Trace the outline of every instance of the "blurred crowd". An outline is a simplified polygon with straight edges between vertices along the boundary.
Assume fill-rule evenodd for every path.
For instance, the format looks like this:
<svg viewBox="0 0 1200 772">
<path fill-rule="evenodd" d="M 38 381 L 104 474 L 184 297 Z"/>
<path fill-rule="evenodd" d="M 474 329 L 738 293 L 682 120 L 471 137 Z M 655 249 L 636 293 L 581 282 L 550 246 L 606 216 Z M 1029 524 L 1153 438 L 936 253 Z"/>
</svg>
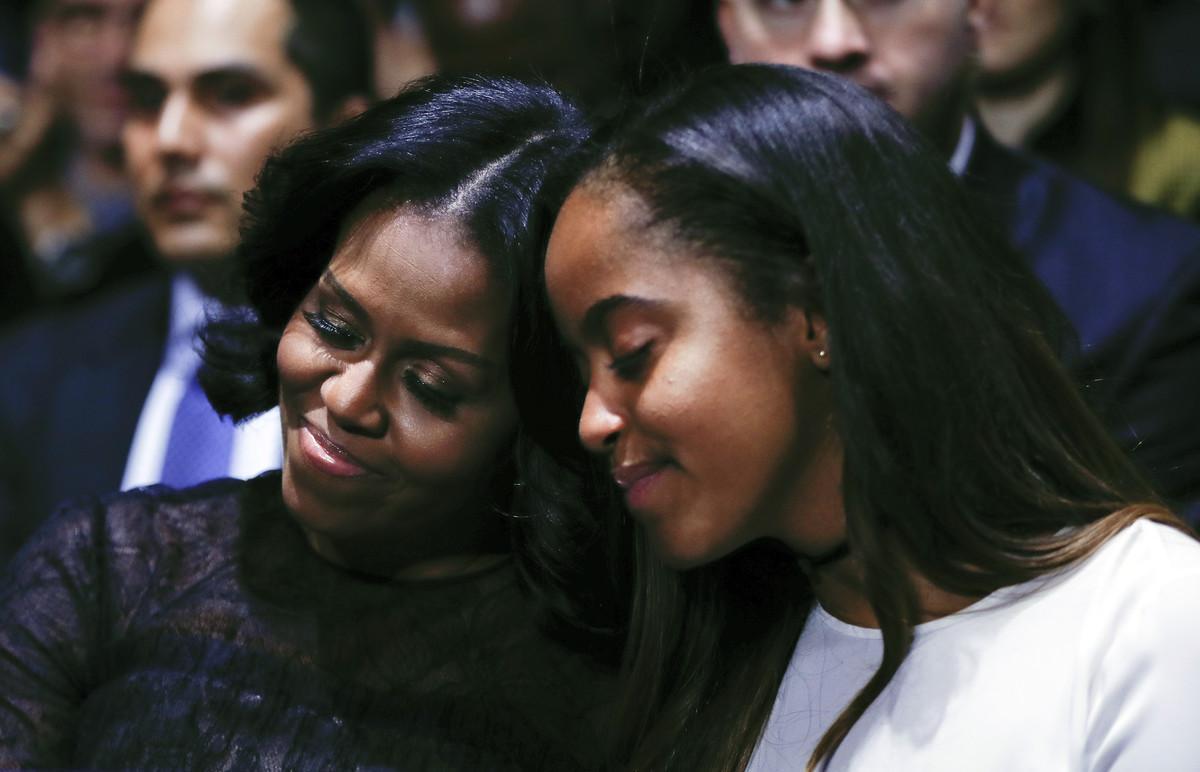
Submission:
<svg viewBox="0 0 1200 772">
<path fill-rule="evenodd" d="M 122 78 L 144 0 L 17 0 L 0 9 L 0 222 L 1 324 L 39 308 L 69 304 L 156 268 L 135 218 L 121 133 L 129 102 Z M 376 96 L 392 95 L 409 80 L 437 71 L 508 74 L 549 81 L 598 109 L 612 111 L 623 97 L 646 91 L 668 74 L 718 57 L 714 31 L 688 29 L 696 26 L 684 8 L 598 0 L 564 3 L 541 0 L 360 0 L 362 16 L 374 40 Z"/>
<path fill-rule="evenodd" d="M 40 307 L 69 303 L 155 268 L 136 225 L 120 134 L 128 103 L 121 77 L 143 0 L 16 0 L 0 10 L 0 255 L 3 273 L 1 320 L 10 320 Z M 1108 189 L 1196 220 L 1200 214 L 1200 78 L 1192 38 L 1200 29 L 1200 6 L 1190 0 L 994 0 L 982 3 L 977 92 L 979 112 L 986 126 L 1004 143 L 1029 148 Z M 706 3 L 681 0 L 358 0 L 374 30 L 376 93 L 389 96 L 410 80 L 435 71 L 508 74 L 544 79 L 602 113 L 616 111 L 623 100 L 693 68 L 726 56 Z"/>
</svg>

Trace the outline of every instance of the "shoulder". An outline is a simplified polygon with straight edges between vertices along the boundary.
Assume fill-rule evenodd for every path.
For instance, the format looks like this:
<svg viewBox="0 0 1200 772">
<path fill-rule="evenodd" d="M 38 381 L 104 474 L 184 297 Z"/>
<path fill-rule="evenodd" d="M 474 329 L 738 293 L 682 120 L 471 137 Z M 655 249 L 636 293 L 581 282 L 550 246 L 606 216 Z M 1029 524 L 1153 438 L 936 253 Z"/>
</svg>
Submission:
<svg viewBox="0 0 1200 772">
<path fill-rule="evenodd" d="M 1091 663 L 1083 680 L 1087 729 L 1085 747 L 1089 769 L 1122 770 L 1192 770 L 1200 751 L 1200 738 L 1192 724 L 1200 708 L 1200 656 L 1200 546 L 1188 536 L 1158 523 L 1139 522 L 1124 530 L 1096 553 L 1087 568 L 1101 568 L 1104 579 L 1098 581 L 1087 622 L 1080 631 L 1082 662 Z"/>
<path fill-rule="evenodd" d="M 1068 580 L 1087 588 L 1079 598 L 1087 605 L 1079 632 L 1082 655 L 1096 663 L 1099 672 L 1112 674 L 1147 668 L 1158 671 L 1172 669 L 1179 653 L 1196 663 L 1185 668 L 1200 694 L 1200 659 L 1194 656 L 1200 645 L 1200 543 L 1190 536 L 1168 526 L 1146 520 L 1132 524 L 1114 536 L 1076 569 L 1078 576 Z"/>
<path fill-rule="evenodd" d="M 148 277 L 97 297 L 86 304 L 30 318 L 0 335 L 0 361 L 5 365 L 5 376 L 0 382 L 0 423 L 37 430 L 34 418 L 64 407 L 57 403 L 60 388 L 74 380 L 82 384 L 93 384 L 100 373 L 120 384 L 142 379 L 148 387 L 166 338 L 170 291 L 169 281 L 163 276 Z"/>
<path fill-rule="evenodd" d="M 1151 342 L 1188 336 L 1197 323 L 1190 314 L 1200 293 L 1200 227 L 1167 213 L 1112 196 L 1056 166 L 1004 147 L 983 135 L 971 160 L 965 180 L 985 207 L 1006 221 L 1010 243 L 1024 256 L 1072 321 L 1090 358 L 1122 360 L 1145 355 Z"/>
<path fill-rule="evenodd" d="M 75 501 L 62 506 L 30 539 L 10 565 L 6 589 L 38 578 L 59 577 L 71 584 L 94 583 L 123 595 L 140 593 L 154 578 L 172 577 L 185 584 L 188 576 L 201 575 L 230 558 L 237 540 L 239 517 L 248 483 L 236 480 L 219 480 L 181 491 L 159 486 Z"/>
<path fill-rule="evenodd" d="M 29 317 L 4 331 L 0 339 L 5 345 L 39 333 L 47 334 L 51 331 L 86 329 L 97 320 L 117 318 L 122 320 L 128 315 L 144 311 L 148 307 L 161 307 L 165 313 L 169 303 L 171 283 L 168 274 L 159 272 L 129 281 L 77 304 L 43 311 Z"/>
<path fill-rule="evenodd" d="M 86 353 L 116 345 L 128 345 L 131 334 L 134 341 L 165 337 L 170 295 L 170 283 L 165 275 L 155 274 L 127 284 L 75 306 L 37 314 L 6 330 L 0 336 L 0 358 L 8 364 L 27 369 L 40 366 L 49 366 L 52 361 L 64 359 L 63 353 Z M 47 356 L 52 350 L 56 356 Z"/>
<path fill-rule="evenodd" d="M 1022 152 L 1003 147 L 985 135 L 981 135 L 967 172 L 968 183 L 979 188 L 999 205 L 1010 207 L 1010 221 L 1018 247 L 1041 240 L 1069 238 L 1076 246 L 1093 247 L 1111 257 L 1121 248 L 1133 248 L 1137 253 L 1127 257 L 1169 264 L 1200 255 L 1200 227 L 1162 211 L 1105 192 L 1060 167 Z"/>
<path fill-rule="evenodd" d="M 1147 599 L 1152 598 L 1154 589 L 1180 582 L 1200 578 L 1200 543 L 1190 535 L 1163 524 L 1144 519 L 1135 522 L 1112 537 L 1085 562 L 1081 570 L 1103 584 L 1107 597 L 1135 596 Z M 1193 593 L 1198 613 L 1200 611 L 1200 583 L 1196 583 Z"/>
</svg>

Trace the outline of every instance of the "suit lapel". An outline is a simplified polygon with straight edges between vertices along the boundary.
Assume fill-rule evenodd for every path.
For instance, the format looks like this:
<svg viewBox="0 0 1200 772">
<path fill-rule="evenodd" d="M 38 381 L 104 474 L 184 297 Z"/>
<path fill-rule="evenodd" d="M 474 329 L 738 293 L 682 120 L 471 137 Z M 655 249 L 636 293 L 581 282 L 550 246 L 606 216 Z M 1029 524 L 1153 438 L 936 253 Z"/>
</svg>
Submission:
<svg viewBox="0 0 1200 772">
<path fill-rule="evenodd" d="M 145 399 L 156 372 L 165 343 L 169 302 L 169 281 L 163 279 L 137 288 L 124 302 L 109 309 L 113 316 L 79 344 L 79 360 L 66 371 L 51 399 L 60 408 L 54 412 L 49 429 L 63 455 L 52 467 L 51 480 L 46 489 L 58 496 L 113 491 L 120 486 L 132 438 Z"/>
</svg>

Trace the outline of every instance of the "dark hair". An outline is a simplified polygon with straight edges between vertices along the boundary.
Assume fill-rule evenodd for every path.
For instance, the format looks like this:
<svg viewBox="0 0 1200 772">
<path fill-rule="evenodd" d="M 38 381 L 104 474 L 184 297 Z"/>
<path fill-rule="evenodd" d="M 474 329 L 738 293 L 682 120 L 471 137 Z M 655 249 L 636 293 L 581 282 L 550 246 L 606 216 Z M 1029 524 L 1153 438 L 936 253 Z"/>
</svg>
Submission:
<svg viewBox="0 0 1200 772">
<path fill-rule="evenodd" d="M 313 94 L 314 116 L 320 122 L 327 122 L 346 99 L 357 96 L 371 100 L 374 94 L 374 39 L 370 23 L 360 0 L 287 0 L 294 14 L 294 22 L 287 35 L 285 45 L 287 56 L 303 75 Z"/>
<path fill-rule="evenodd" d="M 843 489 L 850 551 L 863 565 L 866 593 L 882 629 L 885 655 L 877 672 L 822 738 L 809 765 L 831 755 L 855 721 L 886 686 L 908 652 L 919 611 L 909 567 L 948 592 L 977 597 L 1081 560 L 1128 523 L 1145 516 L 1177 524 L 1155 501 L 1154 496 L 1090 412 L 1056 356 L 1063 316 L 1029 269 L 966 199 L 944 162 L 897 114 L 864 91 L 836 77 L 779 66 L 724 66 L 709 70 L 625 121 L 593 161 L 580 184 L 605 192 L 617 187 L 639 197 L 650 213 L 650 224 L 728 274 L 748 307 L 767 324 L 791 306 L 820 311 L 829 324 L 834 421 L 844 448 Z M 666 571 L 638 543 L 632 564 L 636 593 L 625 664 L 628 690 L 619 735 L 630 768 L 661 770 L 740 769 L 749 760 L 813 600 L 807 578 L 772 545 L 761 543 L 684 575 Z"/>
</svg>

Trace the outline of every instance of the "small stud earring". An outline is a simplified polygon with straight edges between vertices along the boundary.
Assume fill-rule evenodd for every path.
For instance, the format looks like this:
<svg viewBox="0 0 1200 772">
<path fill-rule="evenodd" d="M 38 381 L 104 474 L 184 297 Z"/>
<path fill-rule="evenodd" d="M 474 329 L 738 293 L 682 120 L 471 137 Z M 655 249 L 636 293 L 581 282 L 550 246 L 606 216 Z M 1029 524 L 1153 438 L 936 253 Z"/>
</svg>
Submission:
<svg viewBox="0 0 1200 772">
<path fill-rule="evenodd" d="M 827 351 L 824 349 L 820 349 L 817 353 L 818 358 L 823 359 L 827 358 Z"/>
</svg>

